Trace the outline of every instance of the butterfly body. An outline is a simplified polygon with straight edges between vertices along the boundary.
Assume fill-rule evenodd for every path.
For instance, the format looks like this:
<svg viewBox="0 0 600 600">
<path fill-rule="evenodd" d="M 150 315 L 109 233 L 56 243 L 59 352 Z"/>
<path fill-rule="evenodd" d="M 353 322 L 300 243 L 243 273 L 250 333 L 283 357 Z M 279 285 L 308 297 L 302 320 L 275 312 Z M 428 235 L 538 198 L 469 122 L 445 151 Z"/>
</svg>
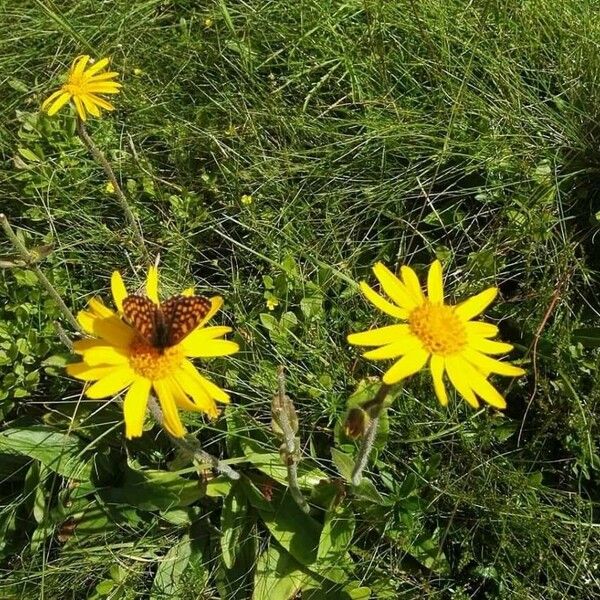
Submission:
<svg viewBox="0 0 600 600">
<path fill-rule="evenodd" d="M 156 304 L 146 296 L 136 295 L 129 295 L 123 301 L 123 313 L 126 319 L 134 328 L 140 337 L 150 345 L 156 348 L 162 353 L 167 348 L 178 344 L 190 333 L 199 326 L 210 310 L 212 305 L 210 300 L 201 296 L 187 296 L 179 295 L 171 297 L 163 303 Z"/>
</svg>

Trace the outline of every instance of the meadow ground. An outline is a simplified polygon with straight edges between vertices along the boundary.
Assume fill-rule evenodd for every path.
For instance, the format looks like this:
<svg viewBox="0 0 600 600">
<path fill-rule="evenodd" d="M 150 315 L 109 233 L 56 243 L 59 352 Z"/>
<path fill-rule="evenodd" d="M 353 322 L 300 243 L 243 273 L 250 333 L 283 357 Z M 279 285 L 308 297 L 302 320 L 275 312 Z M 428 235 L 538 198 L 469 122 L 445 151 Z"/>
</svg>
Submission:
<svg viewBox="0 0 600 600">
<path fill-rule="evenodd" d="M 88 401 L 62 367 L 71 358 L 55 331 L 56 320 L 75 336 L 30 269 L 11 266 L 13 248 L 3 239 L 0 284 L 0 598 L 256 598 L 335 598 L 494 598 L 547 599 L 600 597 L 598 406 L 600 399 L 598 367 L 600 180 L 600 22 L 592 0 L 421 0 L 317 0 L 73 2 L 3 0 L 0 4 L 0 207 L 31 248 L 53 243 L 53 250 L 39 264 L 74 312 L 96 294 L 110 302 L 110 274 L 119 269 L 130 287 L 142 285 L 147 264 L 102 171 L 76 135 L 72 109 L 49 118 L 39 108 L 76 55 L 110 56 L 124 86 L 115 112 L 89 122 L 88 131 L 110 159 L 140 221 L 150 254 L 160 253 L 163 291 L 168 295 L 188 286 L 226 298 L 218 322 L 233 326 L 240 353 L 201 364 L 204 371 L 232 392 L 232 404 L 216 422 L 185 412 L 186 427 L 213 453 L 244 473 L 244 485 L 207 477 L 175 453 L 168 438 L 148 419 L 143 437 L 125 442 L 119 401 Z M 508 401 L 507 411 L 474 410 L 453 394 L 447 409 L 437 404 L 428 374 L 415 375 L 396 391 L 361 490 L 343 484 L 347 460 L 357 447 L 339 433 L 348 398 L 362 378 L 381 375 L 387 363 L 370 363 L 346 343 L 346 334 L 390 322 L 371 308 L 354 283 L 364 279 L 375 285 L 372 264 L 410 264 L 422 277 L 435 257 L 444 263 L 448 295 L 456 301 L 496 284 L 501 294 L 485 314 L 515 348 L 509 359 L 527 369 L 526 377 L 493 379 Z M 317 479 L 301 485 L 313 508 L 307 517 L 290 500 L 283 473 L 267 463 L 278 459 L 278 442 L 269 429 L 278 365 L 286 366 L 288 392 L 298 410 L 303 464 Z"/>
</svg>

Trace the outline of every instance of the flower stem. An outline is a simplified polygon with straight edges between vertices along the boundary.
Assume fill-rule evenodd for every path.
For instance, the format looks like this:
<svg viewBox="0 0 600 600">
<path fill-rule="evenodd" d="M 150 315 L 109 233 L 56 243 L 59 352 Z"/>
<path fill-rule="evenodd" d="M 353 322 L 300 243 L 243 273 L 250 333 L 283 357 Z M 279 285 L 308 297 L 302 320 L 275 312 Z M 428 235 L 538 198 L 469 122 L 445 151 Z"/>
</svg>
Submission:
<svg viewBox="0 0 600 600">
<path fill-rule="evenodd" d="M 13 230 L 7 217 L 4 213 L 0 213 L 0 224 L 7 237 L 28 268 L 32 270 L 40 283 L 57 304 L 60 310 L 73 328 L 80 332 L 81 328 L 75 317 L 66 305 L 58 292 L 51 283 L 37 264 L 35 264 L 34 259 L 26 247 Z"/>
<path fill-rule="evenodd" d="M 365 434 L 355 462 L 351 478 L 352 485 L 356 486 L 360 484 L 362 480 L 362 474 L 367 464 L 376 436 L 378 430 L 381 411 L 384 405 L 384 401 L 389 391 L 390 387 L 382 383 L 375 397 L 371 400 L 363 405 L 362 408 L 367 411 L 371 419 Z"/>
<path fill-rule="evenodd" d="M 273 408 L 273 420 L 280 427 L 284 441 L 281 452 L 288 474 L 288 486 L 292 497 L 304 513 L 308 513 L 310 509 L 300 489 L 298 480 L 297 469 L 299 449 L 298 446 L 298 439 L 296 435 L 297 429 L 297 422 L 295 409 L 290 398 L 286 395 L 285 384 L 285 374 L 283 366 L 280 366 L 278 373 L 278 394 L 274 397 Z M 294 417 L 296 432 L 292 426 L 290 415 Z"/>
<path fill-rule="evenodd" d="M 208 453 L 201 448 L 199 442 L 191 436 L 187 436 L 183 438 L 174 437 L 169 434 L 172 443 L 184 452 L 192 456 L 193 460 L 201 463 L 208 464 L 218 472 L 226 476 L 232 480 L 236 480 L 240 479 L 240 474 L 229 466 L 221 461 L 216 457 Z M 154 397 L 150 396 L 148 403 L 148 408 L 157 422 L 164 428 L 164 420 L 162 411 L 158 403 Z"/>
<path fill-rule="evenodd" d="M 83 122 L 80 117 L 77 117 L 77 131 L 80 138 L 95 160 L 102 167 L 112 186 L 127 220 L 133 232 L 136 242 L 147 260 L 150 256 L 145 243 L 141 226 L 135 216 L 131 207 L 118 182 L 112 166 L 103 153 L 96 145 L 88 133 Z"/>
</svg>

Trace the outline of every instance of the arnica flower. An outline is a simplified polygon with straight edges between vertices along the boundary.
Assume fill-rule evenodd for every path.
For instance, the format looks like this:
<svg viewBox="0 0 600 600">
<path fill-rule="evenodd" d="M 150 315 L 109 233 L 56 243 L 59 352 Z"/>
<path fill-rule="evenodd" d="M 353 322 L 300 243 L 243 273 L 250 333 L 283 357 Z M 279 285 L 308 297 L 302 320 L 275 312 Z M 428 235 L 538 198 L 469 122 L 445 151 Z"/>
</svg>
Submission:
<svg viewBox="0 0 600 600">
<path fill-rule="evenodd" d="M 110 72 L 100 73 L 109 63 L 109 58 L 103 58 L 86 69 L 90 59 L 90 55 L 84 55 L 76 58 L 69 72 L 67 81 L 63 86 L 48 97 L 42 104 L 42 110 L 46 111 L 49 116 L 56 114 L 67 102 L 72 101 L 80 118 L 85 121 L 88 113 L 96 117 L 101 117 L 100 108 L 110 111 L 114 110 L 114 106 L 97 94 L 117 94 L 122 86 L 120 83 L 111 80 L 118 76 L 117 72 Z"/>
<path fill-rule="evenodd" d="M 444 380 L 444 374 L 460 395 L 475 409 L 479 406 L 477 396 L 495 408 L 507 408 L 503 397 L 487 380 L 492 373 L 508 376 L 519 376 L 525 374 L 522 369 L 490 357 L 512 351 L 512 345 L 492 340 L 499 332 L 495 325 L 473 319 L 482 313 L 496 297 L 498 289 L 493 286 L 457 305 L 445 304 L 441 262 L 435 260 L 428 271 L 426 297 L 416 274 L 410 267 L 402 266 L 400 279 L 380 262 L 372 268 L 390 302 L 364 282 L 360 283 L 361 290 L 369 301 L 378 309 L 403 322 L 347 336 L 349 343 L 362 346 L 379 346 L 364 353 L 365 358 L 377 360 L 398 359 L 383 375 L 383 383 L 392 385 L 423 369 L 428 362 L 436 395 L 442 405 L 447 405 L 448 398 Z"/>
<path fill-rule="evenodd" d="M 94 382 L 84 391 L 87 397 L 93 399 L 112 397 L 126 390 L 123 406 L 126 438 L 141 436 L 149 395 L 155 394 L 161 406 L 166 430 L 175 437 L 182 437 L 185 433 L 177 408 L 204 413 L 215 418 L 218 414 L 215 401 L 226 403 L 231 399 L 227 393 L 198 372 L 190 358 L 204 358 L 229 355 L 239 351 L 237 343 L 219 338 L 232 331 L 228 326 L 204 326 L 223 304 L 223 299 L 217 296 L 205 301 L 211 304 L 199 325 L 174 345 L 159 348 L 149 342 L 123 318 L 123 303 L 128 294 L 119 272 L 113 272 L 111 282 L 112 294 L 118 313 L 109 308 L 98 298 L 92 298 L 86 310 L 80 311 L 77 317 L 81 327 L 92 337 L 73 342 L 74 352 L 81 355 L 82 362 L 67 365 L 67 371 L 71 376 L 87 382 Z M 156 267 L 150 267 L 146 283 L 146 296 L 155 305 L 159 305 L 158 290 L 158 272 Z M 193 289 L 187 289 L 181 295 L 194 296 Z"/>
</svg>

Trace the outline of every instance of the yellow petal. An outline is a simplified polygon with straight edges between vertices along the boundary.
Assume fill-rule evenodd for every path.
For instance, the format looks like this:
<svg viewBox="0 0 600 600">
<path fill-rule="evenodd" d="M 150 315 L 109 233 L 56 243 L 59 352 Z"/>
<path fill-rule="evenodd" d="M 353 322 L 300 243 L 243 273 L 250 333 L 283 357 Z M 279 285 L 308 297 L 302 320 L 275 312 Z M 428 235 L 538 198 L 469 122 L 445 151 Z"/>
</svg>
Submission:
<svg viewBox="0 0 600 600">
<path fill-rule="evenodd" d="M 103 58 L 91 66 L 85 73 L 85 78 L 89 78 L 96 74 L 104 68 L 109 64 L 109 58 Z"/>
<path fill-rule="evenodd" d="M 205 358 L 231 355 L 239 351 L 239 347 L 237 343 L 226 340 L 212 340 L 208 339 L 194 345 L 187 343 L 186 342 L 185 349 L 186 356 L 194 358 L 196 357 Z"/>
<path fill-rule="evenodd" d="M 140 377 L 135 379 L 125 396 L 123 407 L 125 426 L 125 434 L 127 439 L 131 439 L 142 435 L 147 403 L 151 387 L 151 382 L 143 377 Z"/>
<path fill-rule="evenodd" d="M 424 366 L 430 354 L 425 349 L 418 349 L 404 356 L 395 363 L 383 376 L 383 382 L 388 385 L 392 385 L 417 372 Z"/>
<path fill-rule="evenodd" d="M 362 357 L 373 360 L 381 360 L 393 358 L 411 353 L 424 347 L 420 339 L 410 334 L 395 342 L 364 353 Z"/>
<path fill-rule="evenodd" d="M 196 329 L 183 340 L 180 345 L 186 354 L 188 347 L 193 348 L 201 344 L 205 344 L 206 342 L 222 336 L 232 331 L 231 327 L 223 326 L 214 326 L 210 327 L 201 327 Z"/>
<path fill-rule="evenodd" d="M 123 301 L 128 295 L 126 288 L 121 275 L 118 271 L 114 271 L 111 276 L 111 289 L 115 305 L 120 313 L 124 312 L 123 311 Z"/>
<path fill-rule="evenodd" d="M 214 402 L 199 381 L 184 369 L 180 368 L 175 373 L 173 377 L 177 383 L 182 392 L 189 395 L 194 401 L 196 406 L 200 409 L 210 414 L 214 406 Z"/>
<path fill-rule="evenodd" d="M 90 326 L 91 331 L 86 329 L 90 333 L 105 340 L 111 345 L 123 348 L 129 345 L 133 339 L 135 332 L 132 328 L 115 316 L 108 318 L 94 318 L 90 321 L 80 317 L 84 311 L 80 311 L 78 315 L 78 320 L 82 326 Z"/>
<path fill-rule="evenodd" d="M 522 368 L 516 367 L 506 362 L 503 362 L 489 357 L 475 350 L 467 348 L 462 351 L 461 356 L 483 373 L 495 373 L 501 375 L 514 377 L 523 375 L 526 373 Z"/>
<path fill-rule="evenodd" d="M 104 109 L 109 111 L 113 111 L 115 107 L 109 102 L 96 95 L 92 93 L 88 94 L 88 96 L 91 101 L 92 101 L 98 106 Z"/>
<path fill-rule="evenodd" d="M 129 360 L 126 352 L 120 351 L 116 347 L 104 345 L 106 346 L 97 346 L 86 350 L 83 354 L 83 359 L 85 363 L 91 366 L 110 365 L 120 365 L 127 364 Z"/>
<path fill-rule="evenodd" d="M 81 77 L 86 66 L 90 59 L 90 55 L 80 55 L 74 59 L 71 69 L 71 74 L 69 79 L 77 79 Z"/>
<path fill-rule="evenodd" d="M 389 302 L 377 293 L 365 282 L 360 282 L 360 289 L 367 299 L 377 308 L 383 312 L 393 317 L 400 319 L 408 319 L 408 311 Z"/>
<path fill-rule="evenodd" d="M 435 393 L 439 401 L 442 406 L 447 406 L 448 402 L 448 398 L 445 386 L 443 380 L 444 368 L 444 357 L 437 355 L 431 355 L 430 368 Z"/>
<path fill-rule="evenodd" d="M 485 338 L 490 338 L 498 335 L 499 331 L 498 327 L 490 323 L 475 321 L 467 321 L 465 325 L 466 330 L 469 336 L 477 336 Z"/>
<path fill-rule="evenodd" d="M 110 373 L 108 373 L 86 390 L 86 397 L 93 399 L 97 399 L 114 396 L 130 385 L 136 377 L 134 371 L 128 366 L 115 366 Z"/>
<path fill-rule="evenodd" d="M 58 112 L 69 100 L 71 96 L 71 94 L 67 92 L 62 92 L 62 93 L 47 110 L 48 116 L 52 116 Z"/>
<path fill-rule="evenodd" d="M 506 409 L 506 401 L 501 395 L 478 370 L 465 361 L 462 367 L 471 387 L 476 394 L 493 407 L 500 409 Z"/>
<path fill-rule="evenodd" d="M 513 349 L 513 345 L 504 342 L 494 341 L 480 337 L 472 336 L 469 337 L 468 346 L 473 349 L 485 354 L 504 354 L 509 352 Z"/>
<path fill-rule="evenodd" d="M 182 409 L 197 412 L 206 413 L 212 418 L 218 417 L 218 411 L 215 403 L 203 390 L 203 401 L 196 403 L 191 401 L 177 380 L 176 376 L 169 379 L 174 398 L 177 406 Z"/>
<path fill-rule="evenodd" d="M 227 403 L 230 401 L 229 395 L 222 389 L 200 374 L 191 361 L 185 359 L 181 364 L 181 368 L 201 385 L 209 396 L 220 402 Z"/>
<path fill-rule="evenodd" d="M 170 384 L 166 379 L 153 381 L 153 386 L 158 398 L 163 414 L 163 424 L 168 433 L 174 437 L 183 437 L 186 432 L 181 422 Z"/>
<path fill-rule="evenodd" d="M 394 343 L 400 338 L 405 336 L 409 333 L 409 328 L 408 324 L 396 324 L 392 325 L 357 333 L 347 335 L 347 340 L 350 344 L 366 346 L 376 346 Z"/>
<path fill-rule="evenodd" d="M 85 92 L 92 94 L 116 94 L 120 92 L 121 85 L 115 82 L 99 82 L 97 83 L 90 83 L 85 86 Z"/>
<path fill-rule="evenodd" d="M 115 313 L 109 308 L 104 305 L 100 298 L 94 297 L 88 303 L 88 310 L 98 317 L 103 318 L 112 317 Z"/>
<path fill-rule="evenodd" d="M 148 298 L 152 300 L 155 304 L 159 304 L 158 289 L 158 270 L 156 266 L 153 265 L 149 267 L 146 283 L 146 294 Z"/>
<path fill-rule="evenodd" d="M 435 260 L 431 265 L 428 272 L 427 284 L 428 292 L 428 298 L 431 303 L 437 303 L 442 304 L 444 299 L 443 276 L 442 266 L 439 260 Z"/>
<path fill-rule="evenodd" d="M 450 381 L 460 395 L 474 408 L 479 408 L 479 403 L 470 385 L 469 380 L 465 373 L 465 361 L 459 357 L 454 356 L 445 358 L 445 367 Z"/>
<path fill-rule="evenodd" d="M 59 89 L 51 94 L 51 95 L 42 103 L 41 108 L 44 112 L 50 104 L 65 92 L 61 89 Z"/>
<path fill-rule="evenodd" d="M 115 370 L 114 366 L 109 366 L 91 367 L 87 364 L 83 362 L 78 363 L 73 363 L 66 366 L 67 373 L 71 376 L 84 381 L 97 381 Z"/>
<path fill-rule="evenodd" d="M 494 300 L 498 292 L 498 288 L 492 287 L 468 299 L 455 307 L 455 314 L 465 321 L 467 321 L 482 313 Z"/>
<path fill-rule="evenodd" d="M 115 78 L 119 76 L 119 72 L 110 71 L 112 72 L 107 72 L 100 74 L 95 74 L 88 78 L 89 83 L 94 82 L 107 81 Z"/>
<path fill-rule="evenodd" d="M 413 269 L 407 266 L 402 266 L 401 271 L 402 279 L 407 290 L 414 300 L 415 304 L 422 304 L 425 300 L 421 286 L 418 277 Z"/>
<path fill-rule="evenodd" d="M 81 100 L 78 96 L 73 96 L 73 100 L 78 114 L 82 121 L 86 121 L 86 113 L 85 108 Z"/>
<path fill-rule="evenodd" d="M 96 105 L 92 102 L 87 94 L 80 94 L 80 98 L 86 110 L 93 116 L 98 117 L 100 116 L 100 112 Z"/>
<path fill-rule="evenodd" d="M 210 298 L 211 303 L 211 307 L 206 315 L 197 328 L 203 327 L 203 325 L 209 321 L 218 311 L 222 307 L 223 303 L 223 298 L 219 296 L 214 297 Z"/>
<path fill-rule="evenodd" d="M 189 287 L 189 288 L 184 289 L 181 294 L 182 295 L 187 297 L 194 296 L 194 294 L 195 292 L 193 287 Z"/>
<path fill-rule="evenodd" d="M 92 338 L 84 338 L 86 339 L 77 340 L 73 342 L 72 346 L 75 353 L 79 354 L 83 354 L 85 351 L 95 347 L 102 346 L 106 346 L 106 342 L 100 339 Z"/>
<path fill-rule="evenodd" d="M 373 271 L 387 296 L 396 304 L 402 308 L 409 311 L 416 306 L 416 302 L 404 285 L 383 263 L 379 262 L 373 267 Z"/>
</svg>

